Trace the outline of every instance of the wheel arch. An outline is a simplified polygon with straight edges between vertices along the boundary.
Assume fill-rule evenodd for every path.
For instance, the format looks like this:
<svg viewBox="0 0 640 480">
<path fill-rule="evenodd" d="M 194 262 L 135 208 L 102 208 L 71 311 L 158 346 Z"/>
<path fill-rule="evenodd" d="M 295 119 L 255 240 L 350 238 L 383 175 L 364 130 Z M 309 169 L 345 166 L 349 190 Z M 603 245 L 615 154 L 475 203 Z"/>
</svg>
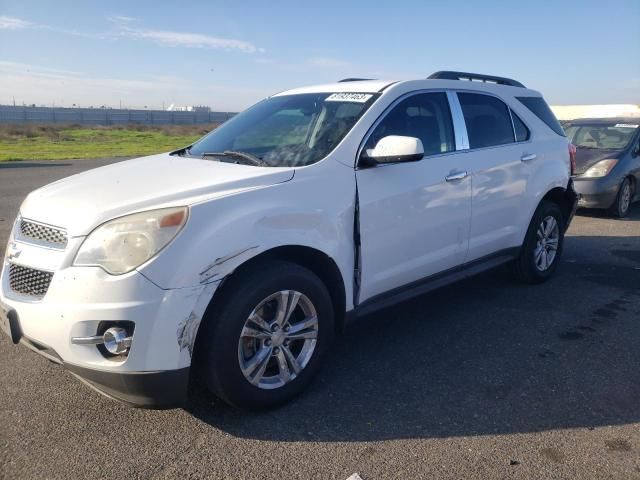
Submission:
<svg viewBox="0 0 640 480">
<path fill-rule="evenodd" d="M 559 206 L 562 213 L 565 225 L 564 232 L 568 228 L 566 223 L 571 221 L 574 212 L 571 198 L 575 193 L 572 184 L 572 180 L 570 179 L 565 188 L 557 183 L 549 185 L 546 189 L 541 190 L 544 194 L 539 193 L 536 197 L 537 201 L 531 203 L 530 209 L 526 215 L 523 215 L 522 229 L 518 245 L 522 245 L 525 240 L 526 233 L 536 212 L 543 201 L 551 201 Z"/>
<path fill-rule="evenodd" d="M 572 212 L 572 205 L 570 201 L 567 197 L 567 189 L 560 187 L 554 187 L 545 194 L 538 203 L 538 206 L 536 206 L 536 210 L 541 203 L 546 200 L 551 201 L 557 204 L 560 208 L 562 212 L 565 225 L 570 217 Z M 565 232 L 566 230 L 566 224 L 565 226 Z"/>
<path fill-rule="evenodd" d="M 221 283 L 214 293 L 202 319 L 212 316 L 216 305 L 224 296 L 229 294 L 229 290 L 232 280 L 247 274 L 261 263 L 273 260 L 287 261 L 305 267 L 317 275 L 327 288 L 332 299 L 336 329 L 342 331 L 346 310 L 346 290 L 344 280 L 340 270 L 335 260 L 325 253 L 312 247 L 297 245 L 283 245 L 266 250 L 248 259 L 239 265 L 223 279 Z"/>
<path fill-rule="evenodd" d="M 637 195 L 638 189 L 638 181 L 635 176 L 631 173 L 628 173 L 623 179 L 624 181 L 624 178 L 628 178 L 630 182 L 632 196 L 633 196 Z"/>
</svg>

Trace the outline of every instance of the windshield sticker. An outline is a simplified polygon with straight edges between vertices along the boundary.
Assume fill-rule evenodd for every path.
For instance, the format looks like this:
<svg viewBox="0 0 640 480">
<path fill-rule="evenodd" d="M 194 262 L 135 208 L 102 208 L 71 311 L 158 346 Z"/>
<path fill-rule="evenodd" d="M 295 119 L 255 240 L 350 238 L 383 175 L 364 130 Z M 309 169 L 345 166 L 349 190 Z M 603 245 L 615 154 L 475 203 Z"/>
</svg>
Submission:
<svg viewBox="0 0 640 480">
<path fill-rule="evenodd" d="M 364 103 L 368 101 L 373 96 L 372 94 L 354 93 L 334 93 L 325 99 L 326 102 L 345 102 Z"/>
<path fill-rule="evenodd" d="M 636 128 L 640 125 L 636 124 L 617 124 L 613 127 L 618 128 Z"/>
</svg>

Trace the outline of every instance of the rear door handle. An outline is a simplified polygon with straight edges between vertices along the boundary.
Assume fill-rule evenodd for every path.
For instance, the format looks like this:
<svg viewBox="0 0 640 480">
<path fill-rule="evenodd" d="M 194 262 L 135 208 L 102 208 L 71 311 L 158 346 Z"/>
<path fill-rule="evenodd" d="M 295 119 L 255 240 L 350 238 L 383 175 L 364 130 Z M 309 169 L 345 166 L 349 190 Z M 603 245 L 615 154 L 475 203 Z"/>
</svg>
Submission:
<svg viewBox="0 0 640 480">
<path fill-rule="evenodd" d="M 536 154 L 523 154 L 521 157 L 521 161 L 524 162 L 526 162 L 534 160 L 537 156 Z"/>
<path fill-rule="evenodd" d="M 450 182 L 463 179 L 467 177 L 468 175 L 467 171 L 462 171 L 460 172 L 456 172 L 449 175 L 445 177 L 446 182 Z"/>
</svg>

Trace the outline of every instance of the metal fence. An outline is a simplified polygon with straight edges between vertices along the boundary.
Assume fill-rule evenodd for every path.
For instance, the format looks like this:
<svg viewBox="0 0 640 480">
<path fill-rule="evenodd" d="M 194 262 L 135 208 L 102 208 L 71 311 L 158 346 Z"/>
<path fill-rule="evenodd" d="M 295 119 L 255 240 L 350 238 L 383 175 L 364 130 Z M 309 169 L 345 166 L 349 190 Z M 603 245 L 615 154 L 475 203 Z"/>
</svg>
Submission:
<svg viewBox="0 0 640 480">
<path fill-rule="evenodd" d="M 201 112 L 149 110 L 106 109 L 96 108 L 77 108 L 37 107 L 0 105 L 0 123 L 12 123 L 16 124 L 33 123 L 68 123 L 98 125 L 113 125 L 135 123 L 150 125 L 178 125 L 222 123 L 236 114 L 232 112 Z"/>
</svg>

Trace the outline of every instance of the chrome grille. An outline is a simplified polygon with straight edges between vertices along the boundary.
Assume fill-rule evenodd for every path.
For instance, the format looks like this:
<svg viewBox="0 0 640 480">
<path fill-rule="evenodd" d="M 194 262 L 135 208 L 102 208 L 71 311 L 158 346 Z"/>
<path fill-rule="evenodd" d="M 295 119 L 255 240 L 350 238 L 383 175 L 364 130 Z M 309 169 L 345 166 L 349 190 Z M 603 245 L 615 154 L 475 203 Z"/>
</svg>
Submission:
<svg viewBox="0 0 640 480">
<path fill-rule="evenodd" d="M 23 219 L 21 219 L 19 225 L 20 235 L 28 239 L 32 239 L 59 248 L 65 248 L 67 244 L 67 235 L 65 230 L 58 228 L 49 226 Z"/>
<path fill-rule="evenodd" d="M 12 290 L 20 294 L 40 298 L 44 297 L 47 291 L 54 273 L 22 266 L 10 263 L 9 266 L 9 285 Z"/>
</svg>

